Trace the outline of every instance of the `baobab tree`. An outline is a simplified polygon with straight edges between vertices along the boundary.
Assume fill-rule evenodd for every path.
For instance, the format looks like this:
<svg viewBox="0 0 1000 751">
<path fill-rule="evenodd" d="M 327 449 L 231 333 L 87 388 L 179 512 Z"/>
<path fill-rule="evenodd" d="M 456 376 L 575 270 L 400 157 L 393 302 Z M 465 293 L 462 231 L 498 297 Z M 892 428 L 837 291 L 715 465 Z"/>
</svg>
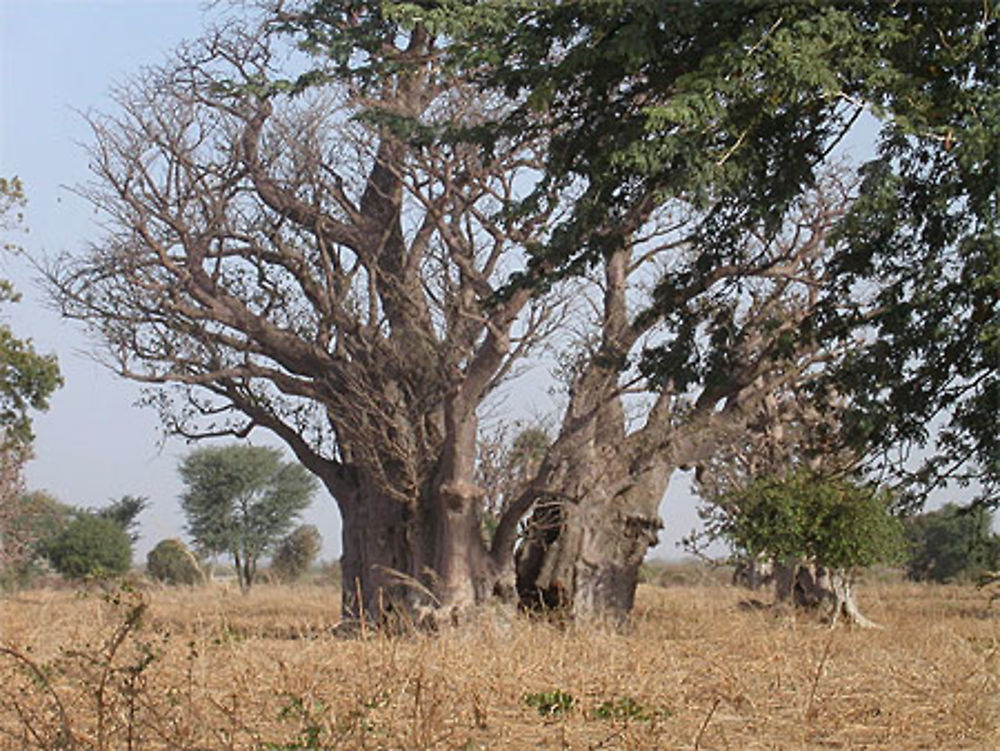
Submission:
<svg viewBox="0 0 1000 751">
<path fill-rule="evenodd" d="M 65 315 L 89 323 L 111 368 L 151 387 L 148 400 L 160 409 L 168 430 L 192 439 L 270 429 L 326 485 L 343 519 L 343 611 L 349 617 L 434 607 L 461 608 L 510 589 L 521 520 L 535 510 L 527 539 L 517 548 L 517 588 L 525 604 L 557 604 L 579 615 L 628 612 L 640 562 L 661 524 L 657 509 L 674 469 L 710 454 L 724 432 L 742 430 L 750 404 L 786 379 L 797 377 L 810 343 L 784 301 L 812 294 L 811 278 L 844 198 L 793 201 L 786 233 L 758 223 L 722 248 L 711 229 L 725 205 L 702 200 L 644 201 L 602 225 L 603 249 L 570 302 L 544 259 L 553 226 L 578 197 L 576 185 L 538 181 L 550 141 L 544 134 L 506 135 L 484 150 L 459 136 L 501 116 L 507 99 L 477 93 L 450 69 L 439 65 L 436 39 L 418 22 L 409 32 L 378 17 L 365 27 L 365 45 L 358 46 L 359 16 L 328 8 L 320 37 L 356 51 L 295 79 L 280 69 L 288 44 L 269 27 L 216 31 L 116 92 L 117 113 L 92 116 L 94 182 L 80 190 L 105 216 L 108 232 L 83 256 L 66 256 L 50 269 L 50 283 Z M 491 537 L 482 535 L 484 490 L 476 483 L 480 408 L 533 349 L 554 334 L 567 315 L 590 304 L 588 342 L 572 361 L 566 410 L 555 435 L 516 498 L 505 503 Z M 518 198 L 550 190 L 551 198 L 528 211 Z"/>
<path fill-rule="evenodd" d="M 336 499 L 343 521 L 343 611 L 349 617 L 431 605 L 459 607 L 485 599 L 510 566 L 512 540 L 489 548 L 481 535 L 482 492 L 475 483 L 478 413 L 481 404 L 558 319 L 561 297 L 539 297 L 526 287 L 497 302 L 497 290 L 524 245 L 539 240 L 547 216 L 513 217 L 500 212 L 537 164 L 538 142 L 509 141 L 486 160 L 477 149 L 460 144 L 414 147 L 393 123 L 444 120 L 474 124 L 492 104 L 445 78 L 432 62 L 433 41 L 424 29 L 385 31 L 379 51 L 384 63 L 400 63 L 373 100 L 345 80 L 300 92 L 273 68 L 284 44 L 267 30 L 229 29 L 210 34 L 165 65 L 116 90 L 117 113 L 92 117 L 94 183 L 81 191 L 107 218 L 108 232 L 86 255 L 64 257 L 49 271 L 52 287 L 65 315 L 89 322 L 110 366 L 126 377 L 157 387 L 149 392 L 170 431 L 191 438 L 246 434 L 259 427 L 278 435 Z M 401 65 L 421 57 L 427 65 Z"/>
<path fill-rule="evenodd" d="M 830 254 L 829 235 L 850 204 L 851 187 L 834 170 L 819 187 L 794 204 L 780 233 L 748 232 L 729 264 L 704 263 L 715 247 L 702 244 L 681 218 L 671 227 L 680 233 L 653 240 L 639 232 L 621 234 L 627 241 L 603 263 L 597 345 L 583 357 L 571 383 L 566 411 L 558 433 L 525 496 L 539 501 L 517 556 L 518 591 L 525 605 L 567 609 L 579 615 L 607 614 L 622 617 L 631 609 L 640 565 L 661 526 L 658 507 L 677 468 L 703 466 L 752 431 L 754 419 L 774 395 L 809 382 L 828 354 L 808 332 L 808 322 L 816 307 Z M 662 264 L 651 272 L 645 264 Z"/>
</svg>

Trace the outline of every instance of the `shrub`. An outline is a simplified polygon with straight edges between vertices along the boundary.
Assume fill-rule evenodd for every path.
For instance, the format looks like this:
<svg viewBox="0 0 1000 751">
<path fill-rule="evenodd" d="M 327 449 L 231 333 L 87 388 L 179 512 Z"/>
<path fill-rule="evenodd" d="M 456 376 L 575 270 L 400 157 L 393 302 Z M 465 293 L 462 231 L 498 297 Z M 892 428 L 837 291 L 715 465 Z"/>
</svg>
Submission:
<svg viewBox="0 0 1000 751">
<path fill-rule="evenodd" d="M 732 515 L 722 533 L 739 549 L 744 550 L 752 557 L 768 557 L 784 563 L 806 559 L 827 567 L 845 569 L 894 562 L 902 557 L 904 544 L 901 522 L 889 512 L 889 497 L 869 486 L 855 483 L 845 478 L 827 477 L 800 469 L 785 476 L 767 476 L 756 479 L 734 499 L 738 513 Z"/>
<path fill-rule="evenodd" d="M 46 543 L 45 552 L 54 569 L 67 578 L 83 578 L 89 576 L 121 575 L 127 572 L 131 566 L 132 554 L 131 542 L 128 533 L 113 521 L 85 511 L 72 520 L 65 529 Z"/>
<path fill-rule="evenodd" d="M 147 555 L 147 572 L 150 577 L 170 585 L 196 585 L 204 582 L 204 576 L 201 568 L 194 554 L 181 540 L 174 538 L 161 540 Z"/>
<path fill-rule="evenodd" d="M 322 547 L 322 538 L 316 527 L 312 525 L 302 525 L 295 530 L 282 540 L 273 557 L 271 568 L 273 574 L 280 580 L 284 582 L 291 582 L 300 579 L 314 563 Z"/>
</svg>

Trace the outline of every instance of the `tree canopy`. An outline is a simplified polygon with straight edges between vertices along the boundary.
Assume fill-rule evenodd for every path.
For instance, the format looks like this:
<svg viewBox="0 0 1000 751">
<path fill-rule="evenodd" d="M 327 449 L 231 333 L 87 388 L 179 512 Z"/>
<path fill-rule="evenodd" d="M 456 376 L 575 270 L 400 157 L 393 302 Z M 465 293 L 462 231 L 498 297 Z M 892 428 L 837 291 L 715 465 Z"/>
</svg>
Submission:
<svg viewBox="0 0 1000 751">
<path fill-rule="evenodd" d="M 764 476 L 754 479 L 733 501 L 740 511 L 730 515 L 720 531 L 733 545 L 747 552 L 752 557 L 765 556 L 790 565 L 806 559 L 832 569 L 852 569 L 901 559 L 903 543 L 901 522 L 890 513 L 890 499 L 875 489 L 841 478 L 824 477 L 805 470 L 799 470 L 784 476 Z"/>
<path fill-rule="evenodd" d="M 783 208 L 816 179 L 816 169 L 865 110 L 879 119 L 877 155 L 860 170 L 863 178 L 834 242 L 836 253 L 825 281 L 826 305 L 802 331 L 811 335 L 864 340 L 833 374 L 839 388 L 853 397 L 853 441 L 885 450 L 913 443 L 935 446 L 934 456 L 913 475 L 923 492 L 951 478 L 980 483 L 983 498 L 999 503 L 1000 453 L 1000 130 L 1000 3 L 847 3 L 818 2 L 651 3 L 600 1 L 585 3 L 515 2 L 396 4 L 400 16 L 428 15 L 465 42 L 457 47 L 487 85 L 521 97 L 519 109 L 491 132 L 526 127 L 553 129 L 555 141 L 546 166 L 547 180 L 583 179 L 585 195 L 544 252 L 569 269 L 602 250 L 609 218 L 626 216 L 644 203 L 693 194 L 711 208 L 701 229 L 707 247 L 695 269 L 706 274 L 731 261 L 733 232 L 759 219 L 773 232 L 783 220 Z M 678 288 L 698 272 L 661 281 L 659 304 L 671 308 Z M 675 357 L 648 360 L 663 377 L 676 377 Z M 935 436 L 929 429 L 937 416 L 944 428 Z"/>
<path fill-rule="evenodd" d="M 139 514 L 148 507 L 148 499 L 141 496 L 125 495 L 106 506 L 93 510 L 94 515 L 113 521 L 127 533 L 133 545 L 138 539 L 139 535 L 137 530 Z"/>
<path fill-rule="evenodd" d="M 941 583 L 959 580 L 969 581 L 984 573 L 994 571 L 1000 566 L 1000 537 L 992 531 L 993 514 L 984 508 L 964 509 L 954 504 L 946 504 L 941 508 L 907 518 L 905 527 L 908 551 L 907 572 L 909 578 L 918 581 L 932 581 Z"/>
<path fill-rule="evenodd" d="M 132 546 L 127 532 L 114 521 L 90 512 L 81 512 L 76 515 L 62 531 L 44 543 L 44 552 L 55 570 L 67 578 L 77 579 L 93 576 L 101 577 L 125 574 L 130 569 L 132 560 Z"/>
</svg>

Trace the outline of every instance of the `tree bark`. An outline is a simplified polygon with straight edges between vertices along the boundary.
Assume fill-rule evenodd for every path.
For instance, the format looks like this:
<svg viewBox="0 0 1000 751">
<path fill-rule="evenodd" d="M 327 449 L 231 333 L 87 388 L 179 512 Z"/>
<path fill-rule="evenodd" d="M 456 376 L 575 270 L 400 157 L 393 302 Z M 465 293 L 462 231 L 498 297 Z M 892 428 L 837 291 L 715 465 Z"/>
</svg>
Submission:
<svg viewBox="0 0 1000 751">
<path fill-rule="evenodd" d="M 518 597 L 523 608 L 538 611 L 557 611 L 564 616 L 589 619 L 599 616 L 622 622 L 631 612 L 641 563 L 663 525 L 658 514 L 658 507 L 669 481 L 670 469 L 659 465 L 638 476 L 591 477 L 593 484 L 588 492 L 577 499 L 567 498 L 540 504 L 532 515 L 526 536 L 518 550 L 516 564 Z"/>
<path fill-rule="evenodd" d="M 790 603 L 796 607 L 811 610 L 825 610 L 824 616 L 833 628 L 842 617 L 846 623 L 864 628 L 881 628 L 861 612 L 854 597 L 853 576 L 847 571 L 825 567 L 816 563 L 801 562 L 793 565 L 778 565 L 775 569 L 776 601 Z"/>
<path fill-rule="evenodd" d="M 415 502 L 406 502 L 378 490 L 374 484 L 362 483 L 357 492 L 348 497 L 338 497 L 342 518 L 342 615 L 347 620 L 364 619 L 381 625 L 396 619 L 410 622 L 437 618 L 445 610 L 453 619 L 464 609 L 483 602 L 492 594 L 497 579 L 482 537 L 480 512 L 474 494 L 459 499 L 444 491 L 432 494 Z"/>
<path fill-rule="evenodd" d="M 733 586 L 741 586 L 753 591 L 759 590 L 775 581 L 775 569 L 773 561 L 759 557 L 753 557 L 747 556 L 737 561 L 733 573 L 732 580 Z"/>
</svg>

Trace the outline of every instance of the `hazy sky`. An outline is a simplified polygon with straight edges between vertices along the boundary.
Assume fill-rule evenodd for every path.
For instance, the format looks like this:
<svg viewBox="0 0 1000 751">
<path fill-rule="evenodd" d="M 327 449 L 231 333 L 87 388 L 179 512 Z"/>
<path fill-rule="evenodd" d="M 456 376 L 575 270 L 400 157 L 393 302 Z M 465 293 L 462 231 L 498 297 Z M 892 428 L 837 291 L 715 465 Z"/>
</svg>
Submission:
<svg viewBox="0 0 1000 751">
<path fill-rule="evenodd" d="M 15 238 L 35 259 L 80 249 L 100 235 L 99 218 L 70 188 L 89 179 L 85 149 L 90 134 L 81 112 L 112 109 L 108 89 L 145 65 L 158 64 L 180 41 L 197 36 L 204 22 L 203 3 L 181 0 L 62 1 L 32 0 L 0 0 L 0 175 L 21 177 L 30 202 L 25 216 L 29 233 Z M 26 261 L 6 258 L 0 274 L 14 279 L 25 299 L 2 312 L 18 335 L 31 337 L 40 353 L 56 352 L 67 384 L 53 397 L 50 410 L 36 418 L 36 458 L 27 469 L 28 487 L 46 489 L 65 502 L 92 507 L 127 494 L 147 495 L 152 507 L 140 517 L 143 536 L 137 548 L 139 561 L 160 538 L 181 535 L 183 522 L 177 499 L 182 487 L 176 472 L 177 459 L 191 448 L 177 439 L 162 443 L 156 413 L 133 406 L 140 389 L 95 364 L 86 354 L 91 345 L 78 325 L 62 321 L 46 304 Z M 331 498 L 318 496 L 307 518 L 323 532 L 327 559 L 340 555 L 339 521 Z"/>
</svg>

